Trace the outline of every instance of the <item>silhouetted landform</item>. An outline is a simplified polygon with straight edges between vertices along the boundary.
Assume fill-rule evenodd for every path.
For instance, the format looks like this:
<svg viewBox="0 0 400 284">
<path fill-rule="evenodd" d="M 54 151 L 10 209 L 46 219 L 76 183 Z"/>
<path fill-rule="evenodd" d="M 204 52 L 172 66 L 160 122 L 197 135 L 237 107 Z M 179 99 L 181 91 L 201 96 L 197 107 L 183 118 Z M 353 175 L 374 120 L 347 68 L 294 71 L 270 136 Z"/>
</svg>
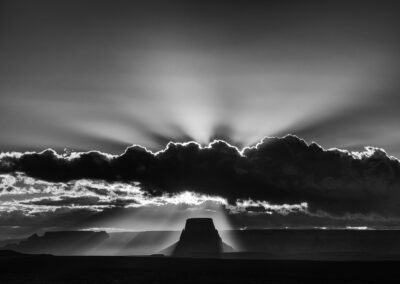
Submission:
<svg viewBox="0 0 400 284">
<path fill-rule="evenodd" d="M 6 245 L 17 244 L 25 239 L 21 238 L 17 238 L 19 239 L 8 239 L 0 240 L 0 248 L 6 246 Z"/>
<path fill-rule="evenodd" d="M 361 284 L 375 284 L 397 283 L 400 278 L 400 262 L 392 261 L 315 261 L 281 260 L 216 259 L 194 258 L 103 256 L 25 256 L 19 257 L 0 258 L 0 283 L 5 284 L 11 283 L 70 284 L 96 284 L 111 283 L 116 284 L 139 283 L 202 283 L 244 283 L 297 284 L 301 283 L 310 284 L 338 284 L 342 283 Z"/>
<path fill-rule="evenodd" d="M 108 234 L 105 232 L 79 231 L 58 231 L 56 232 L 45 232 L 43 236 L 39 236 L 35 234 L 17 244 L 11 244 L 4 247 L 6 249 L 14 250 L 14 251 L 31 254 L 42 254 L 65 255 L 92 255 L 95 249 L 108 238 Z"/>
<path fill-rule="evenodd" d="M 15 257 L 19 257 L 26 256 L 26 254 L 25 254 L 11 250 L 0 250 L 0 258 L 6 258 Z"/>
<path fill-rule="evenodd" d="M 141 232 L 123 247 L 124 248 L 120 251 L 120 255 L 145 255 L 154 254 L 159 252 L 167 246 L 168 246 L 175 242 L 179 237 L 179 231 L 144 231 L 146 232 Z"/>
<path fill-rule="evenodd" d="M 66 232 L 46 232 L 42 237 L 35 234 L 26 239 L 18 240 L 5 240 L 3 245 L 0 246 L 0 250 L 9 249 L 22 252 L 38 254 L 39 253 L 50 253 L 56 255 L 149 255 L 154 254 L 159 252 L 166 247 L 171 245 L 179 239 L 180 231 L 155 231 L 133 232 L 114 232 L 110 233 L 85 231 L 70 231 Z"/>
<path fill-rule="evenodd" d="M 109 237 L 108 239 L 107 239 L 102 243 L 93 251 L 93 255 L 124 255 L 123 250 L 124 252 L 123 247 L 138 235 L 141 232 L 111 232 L 113 233 L 108 233 Z M 125 253 L 128 254 L 130 253 Z"/>
<path fill-rule="evenodd" d="M 400 230 L 325 230 L 315 229 L 311 230 L 289 229 L 278 229 L 274 230 L 246 230 L 234 232 L 238 241 L 241 245 L 241 257 L 259 258 L 308 259 L 370 259 L 393 258 L 400 259 Z"/>
<path fill-rule="evenodd" d="M 209 256 L 217 257 L 224 252 L 234 252 L 233 248 L 224 243 L 218 233 L 211 218 L 191 218 L 186 220 L 186 224 L 177 243 L 162 251 L 162 253 L 175 256 L 198 257 L 211 257 Z"/>
<path fill-rule="evenodd" d="M 211 221 L 199 221 L 199 223 L 189 221 L 183 232 L 174 231 L 119 232 L 106 234 L 105 232 L 48 232 L 41 236 L 34 235 L 18 244 L 9 244 L 1 248 L 27 253 L 63 255 L 148 255 L 157 254 L 182 256 L 232 258 L 233 259 L 287 259 L 322 260 L 400 260 L 400 230 L 310 230 L 288 229 L 248 230 L 216 231 Z M 233 248 L 220 239 L 229 240 L 227 236 L 235 240 Z"/>
<path fill-rule="evenodd" d="M 109 238 L 99 245 L 93 253 L 95 255 L 149 255 L 157 253 L 161 250 L 175 242 L 179 237 L 179 231 L 145 231 L 143 232 L 121 232 L 109 233 Z"/>
<path fill-rule="evenodd" d="M 100 233 L 100 236 L 104 236 L 104 232 L 76 231 L 70 231 L 66 232 L 46 232 L 42 237 L 35 234 L 26 239 L 18 240 L 8 240 L 3 242 L 6 245 L 0 246 L 0 249 L 10 249 L 27 253 L 50 253 L 56 255 L 148 255 L 156 253 L 175 242 L 179 239 L 180 231 L 155 231 L 133 232 L 119 232 L 107 233 L 108 238 L 99 238 L 99 235 L 94 233 Z"/>
</svg>

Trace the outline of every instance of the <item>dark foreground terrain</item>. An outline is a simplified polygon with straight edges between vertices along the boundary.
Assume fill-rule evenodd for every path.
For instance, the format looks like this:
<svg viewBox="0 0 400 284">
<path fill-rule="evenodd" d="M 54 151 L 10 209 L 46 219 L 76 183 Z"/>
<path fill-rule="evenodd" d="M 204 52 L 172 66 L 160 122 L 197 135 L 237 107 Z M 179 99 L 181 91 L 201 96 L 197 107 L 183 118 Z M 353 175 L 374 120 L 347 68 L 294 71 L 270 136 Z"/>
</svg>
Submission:
<svg viewBox="0 0 400 284">
<path fill-rule="evenodd" d="M 13 252 L 3 252 L 0 258 L 0 283 L 118 283 L 399 283 L 400 275 L 400 262 L 390 261 L 349 261 L 345 262 L 329 261 L 274 260 L 219 259 L 170 258 L 166 257 L 127 257 L 119 256 L 115 257 L 87 256 L 56 256 L 42 255 L 34 256 L 13 254 Z"/>
</svg>

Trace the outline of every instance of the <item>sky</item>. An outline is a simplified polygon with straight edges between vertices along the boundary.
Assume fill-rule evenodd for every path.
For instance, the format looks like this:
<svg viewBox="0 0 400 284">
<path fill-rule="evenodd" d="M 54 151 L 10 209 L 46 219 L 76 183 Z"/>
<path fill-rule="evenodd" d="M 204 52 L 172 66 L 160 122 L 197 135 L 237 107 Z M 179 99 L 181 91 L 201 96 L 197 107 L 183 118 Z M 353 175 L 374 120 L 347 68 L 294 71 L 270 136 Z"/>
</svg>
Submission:
<svg viewBox="0 0 400 284">
<path fill-rule="evenodd" d="M 344 226 L 361 225 L 397 227 L 400 210 L 396 188 L 399 180 L 400 134 L 398 130 L 400 98 L 399 94 L 400 48 L 400 11 L 398 1 L 126 1 L 17 1 L 0 2 L 0 204 L 0 225 L 7 236 L 18 229 L 18 234 L 47 228 L 102 226 L 139 230 L 165 226 L 165 212 L 170 212 L 177 227 L 183 219 L 194 214 L 214 214 L 220 227 Z M 73 222 L 78 215 L 88 222 L 79 225 Z M 204 169 L 204 165 L 217 171 L 218 176 Z M 196 143 L 167 145 L 170 141 Z M 205 183 L 197 176 L 201 167 Z M 216 138 L 226 142 L 210 144 Z M 191 175 L 185 175 L 185 166 Z"/>
</svg>

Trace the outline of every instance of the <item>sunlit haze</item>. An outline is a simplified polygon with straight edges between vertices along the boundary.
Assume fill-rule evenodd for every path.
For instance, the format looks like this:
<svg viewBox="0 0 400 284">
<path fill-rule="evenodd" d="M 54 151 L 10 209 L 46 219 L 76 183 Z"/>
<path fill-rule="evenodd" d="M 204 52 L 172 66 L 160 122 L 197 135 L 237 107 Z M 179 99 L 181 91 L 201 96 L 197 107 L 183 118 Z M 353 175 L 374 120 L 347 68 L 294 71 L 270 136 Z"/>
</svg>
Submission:
<svg viewBox="0 0 400 284">
<path fill-rule="evenodd" d="M 396 106 L 398 99 L 399 42 L 397 28 L 399 18 L 390 1 L 380 5 L 369 0 L 364 3 L 312 2 L 300 6 L 275 1 L 261 6 L 236 3 L 229 5 L 210 4 L 200 5 L 179 3 L 136 4 L 120 0 L 116 6 L 107 1 L 97 1 L 95 10 L 87 0 L 58 5 L 44 1 L 29 3 L 5 1 L 2 7 L 2 43 L 0 51 L 1 150 L 41 150 L 45 148 L 85 150 L 99 150 L 111 153 L 121 153 L 128 145 L 139 144 L 155 150 L 162 149 L 167 142 L 193 140 L 204 144 L 215 138 L 221 138 L 240 146 L 252 145 L 265 136 L 296 134 L 309 141 L 315 141 L 326 148 L 335 147 L 360 150 L 368 145 L 385 148 L 391 155 L 400 156 L 399 137 L 396 122 L 399 118 Z"/>
</svg>

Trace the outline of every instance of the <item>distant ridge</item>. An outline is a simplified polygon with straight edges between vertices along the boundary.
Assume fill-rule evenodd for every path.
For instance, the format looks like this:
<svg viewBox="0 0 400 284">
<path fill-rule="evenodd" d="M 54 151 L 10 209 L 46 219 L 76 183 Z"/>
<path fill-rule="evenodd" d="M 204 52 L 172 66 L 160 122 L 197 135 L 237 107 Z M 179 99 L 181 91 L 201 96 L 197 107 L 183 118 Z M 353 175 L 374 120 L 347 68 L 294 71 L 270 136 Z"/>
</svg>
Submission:
<svg viewBox="0 0 400 284">
<path fill-rule="evenodd" d="M 291 258 L 296 255 L 319 255 L 323 258 L 328 255 L 334 255 L 352 259 L 352 255 L 362 256 L 385 255 L 400 255 L 400 230 L 352 230 L 344 229 L 340 230 L 334 229 L 325 230 L 317 229 L 270 229 L 268 230 L 245 230 L 236 232 L 236 237 L 241 241 L 244 252 L 262 253 L 266 253 L 278 256 L 283 258 L 287 257 Z"/>
<path fill-rule="evenodd" d="M 35 234 L 17 243 L 0 246 L 0 250 L 11 250 L 29 254 L 78 255 L 148 255 L 157 254 L 192 257 L 235 258 L 260 259 L 297 259 L 320 260 L 400 260 L 400 230 L 384 230 L 310 229 L 277 229 L 217 231 L 211 219 L 194 220 L 189 219 L 183 231 L 156 231 L 112 233 L 83 231 L 48 232 L 41 236 Z M 234 238 L 240 248 L 236 251 L 222 241 L 221 238 Z"/>
<path fill-rule="evenodd" d="M 7 245 L 2 249 L 11 250 L 23 253 L 32 254 L 42 254 L 65 255 L 80 255 L 91 254 L 92 249 L 93 250 L 102 243 L 109 237 L 107 233 L 103 231 L 102 232 L 82 231 L 58 231 L 56 232 L 46 232 L 42 237 L 35 234 L 17 244 L 11 244 Z"/>
<path fill-rule="evenodd" d="M 25 254 L 11 250 L 0 250 L 0 258 L 19 257 L 27 255 Z"/>
</svg>

